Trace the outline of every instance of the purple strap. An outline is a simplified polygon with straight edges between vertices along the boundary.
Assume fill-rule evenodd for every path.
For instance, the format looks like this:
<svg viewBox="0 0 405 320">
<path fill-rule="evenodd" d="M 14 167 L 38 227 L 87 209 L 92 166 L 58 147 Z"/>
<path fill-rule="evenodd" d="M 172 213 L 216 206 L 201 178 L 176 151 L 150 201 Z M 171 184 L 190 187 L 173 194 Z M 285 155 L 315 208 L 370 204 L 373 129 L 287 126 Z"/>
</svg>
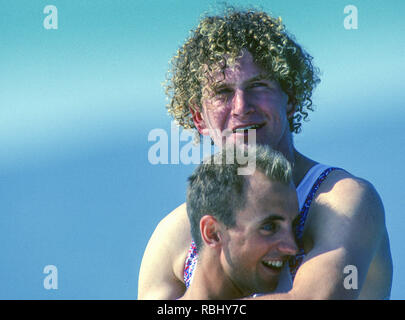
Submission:
<svg viewBox="0 0 405 320">
<path fill-rule="evenodd" d="M 305 256 L 304 246 L 303 241 L 303 233 L 304 227 L 311 204 L 314 196 L 322 183 L 326 178 L 330 172 L 340 168 L 330 167 L 322 172 L 313 185 L 301 209 L 300 214 L 300 220 L 297 226 L 295 231 L 296 239 L 299 251 L 297 255 L 291 258 L 289 262 L 290 272 L 291 276 L 293 281 L 294 280 L 296 273 L 302 262 Z"/>
</svg>

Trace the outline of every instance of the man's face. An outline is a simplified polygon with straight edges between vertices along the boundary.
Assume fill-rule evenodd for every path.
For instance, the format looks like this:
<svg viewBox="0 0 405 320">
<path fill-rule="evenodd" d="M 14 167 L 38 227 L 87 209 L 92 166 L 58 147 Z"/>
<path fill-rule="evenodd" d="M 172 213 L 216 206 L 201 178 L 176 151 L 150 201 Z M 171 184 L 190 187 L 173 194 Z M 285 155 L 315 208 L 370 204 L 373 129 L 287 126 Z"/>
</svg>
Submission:
<svg viewBox="0 0 405 320">
<path fill-rule="evenodd" d="M 196 112 L 193 118 L 197 128 L 201 134 L 211 136 L 216 145 L 222 145 L 230 138 L 232 142 L 241 141 L 247 142 L 247 129 L 256 129 L 256 143 L 268 145 L 274 149 L 279 150 L 279 146 L 290 135 L 288 117 L 293 116 L 293 108 L 288 102 L 288 96 L 282 90 L 277 82 L 270 79 L 263 69 L 255 64 L 252 55 L 244 49 L 242 58 L 238 59 L 235 64 L 226 68 L 224 73 L 213 74 L 213 80 L 209 81 L 206 87 L 213 95 L 202 98 L 202 113 Z M 227 138 L 223 138 L 225 132 L 231 133 Z"/>
<path fill-rule="evenodd" d="M 235 212 L 236 225 L 230 228 L 224 227 L 224 242 L 221 255 L 221 263 L 226 275 L 236 288 L 243 296 L 254 293 L 274 291 L 277 286 L 282 269 L 286 266 L 288 258 L 297 253 L 297 248 L 294 235 L 294 226 L 298 219 L 298 204 L 296 192 L 293 185 L 287 186 L 278 182 L 270 181 L 261 171 L 256 171 L 253 175 L 247 178 L 245 193 L 246 197 L 245 208 Z"/>
</svg>

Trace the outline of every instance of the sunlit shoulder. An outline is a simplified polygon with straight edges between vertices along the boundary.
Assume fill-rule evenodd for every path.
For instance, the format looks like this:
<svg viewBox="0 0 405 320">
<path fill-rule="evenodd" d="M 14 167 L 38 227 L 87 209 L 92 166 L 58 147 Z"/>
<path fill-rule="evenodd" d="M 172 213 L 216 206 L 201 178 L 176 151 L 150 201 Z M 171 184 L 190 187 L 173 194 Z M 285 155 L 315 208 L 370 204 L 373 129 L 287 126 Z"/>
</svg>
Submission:
<svg viewBox="0 0 405 320">
<path fill-rule="evenodd" d="M 182 276 L 188 247 L 191 241 L 190 228 L 186 211 L 186 205 L 182 204 L 162 219 L 156 228 L 151 237 L 146 248 L 142 261 L 139 276 L 138 299 L 175 299 L 184 294 L 185 287 L 182 281 Z"/>
</svg>

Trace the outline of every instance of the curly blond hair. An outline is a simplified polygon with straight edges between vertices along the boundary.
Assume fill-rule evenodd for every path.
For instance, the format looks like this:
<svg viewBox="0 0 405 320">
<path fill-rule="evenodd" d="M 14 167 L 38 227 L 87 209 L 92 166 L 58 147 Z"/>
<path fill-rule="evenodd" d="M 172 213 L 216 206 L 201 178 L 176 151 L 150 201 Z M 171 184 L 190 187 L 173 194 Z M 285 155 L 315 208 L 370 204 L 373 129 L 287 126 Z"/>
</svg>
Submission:
<svg viewBox="0 0 405 320">
<path fill-rule="evenodd" d="M 168 111 L 179 125 L 187 129 L 195 128 L 190 109 L 194 108 L 201 112 L 201 100 L 207 93 L 203 89 L 215 72 L 219 71 L 223 73 L 227 65 L 231 65 L 240 57 L 242 50 L 247 49 L 251 54 L 256 64 L 265 70 L 271 78 L 277 81 L 288 96 L 296 111 L 294 116 L 290 121 L 290 131 L 297 133 L 301 131 L 301 121 L 307 118 L 309 110 L 313 111 L 311 97 L 313 89 L 319 83 L 318 70 L 312 64 L 312 57 L 301 48 L 287 32 L 280 18 L 276 19 L 264 12 L 252 9 L 244 10 L 228 7 L 222 15 L 204 17 L 172 59 L 170 68 L 165 85 L 166 93 L 169 99 Z"/>
</svg>

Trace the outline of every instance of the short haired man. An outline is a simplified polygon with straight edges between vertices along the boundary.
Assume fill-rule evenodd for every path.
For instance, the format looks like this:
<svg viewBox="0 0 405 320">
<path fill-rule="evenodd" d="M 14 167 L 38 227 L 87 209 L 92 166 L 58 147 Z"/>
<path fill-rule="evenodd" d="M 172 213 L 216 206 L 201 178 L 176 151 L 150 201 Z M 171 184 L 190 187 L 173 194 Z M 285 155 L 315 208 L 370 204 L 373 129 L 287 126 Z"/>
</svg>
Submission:
<svg viewBox="0 0 405 320">
<path fill-rule="evenodd" d="M 268 299 L 383 299 L 389 298 L 392 281 L 392 262 L 383 205 L 377 192 L 370 183 L 341 169 L 323 165 L 306 157 L 297 151 L 293 143 L 292 132 L 299 133 L 302 119 L 306 118 L 311 109 L 311 97 L 313 89 L 319 81 L 316 68 L 312 65 L 312 57 L 301 48 L 286 31 L 280 19 L 276 19 L 261 11 L 231 9 L 220 15 L 205 17 L 179 50 L 173 61 L 173 67 L 167 88 L 170 98 L 169 111 L 183 128 L 195 128 L 201 135 L 209 135 L 216 145 L 221 145 L 225 139 L 234 139 L 239 136 L 246 136 L 247 129 L 256 129 L 257 143 L 267 145 L 282 153 L 293 164 L 293 179 L 297 190 L 301 219 L 296 231 L 299 254 L 289 263 L 294 284 L 289 292 L 281 295 L 272 294 L 262 297 Z M 146 248 L 140 271 L 138 296 L 142 299 L 165 299 L 176 298 L 184 293 L 186 286 L 184 272 L 188 249 L 192 240 L 189 235 L 189 227 L 185 205 L 181 205 L 160 222 Z M 355 266 L 358 276 L 355 288 L 344 286 L 345 266 Z M 150 271 L 155 264 L 159 264 L 159 274 Z M 217 134 L 229 130 L 231 135 Z"/>
<path fill-rule="evenodd" d="M 291 168 L 287 160 L 279 153 L 264 147 L 259 147 L 248 155 L 255 164 L 256 170 L 250 175 L 240 175 L 237 170 L 241 167 L 235 152 L 223 151 L 210 158 L 208 163 L 201 164 L 189 178 L 189 184 L 187 192 L 187 212 L 190 220 L 192 237 L 195 241 L 198 258 L 197 266 L 190 265 L 189 269 L 195 269 L 190 285 L 182 299 L 229 299 L 240 298 L 257 293 L 265 293 L 274 291 L 278 285 L 280 274 L 288 262 L 289 258 L 299 252 L 294 237 L 294 223 L 299 221 L 297 195 L 292 181 Z"/>
</svg>

